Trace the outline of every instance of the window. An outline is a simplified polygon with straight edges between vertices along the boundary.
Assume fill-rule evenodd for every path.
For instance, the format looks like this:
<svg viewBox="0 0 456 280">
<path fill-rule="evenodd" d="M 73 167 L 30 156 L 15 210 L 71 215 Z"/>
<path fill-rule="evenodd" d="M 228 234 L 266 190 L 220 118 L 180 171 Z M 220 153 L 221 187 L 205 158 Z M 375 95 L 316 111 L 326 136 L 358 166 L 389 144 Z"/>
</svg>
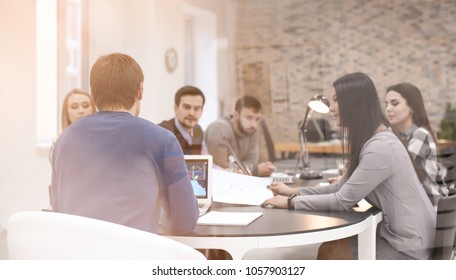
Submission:
<svg viewBox="0 0 456 280">
<path fill-rule="evenodd" d="M 61 107 L 67 92 L 74 88 L 81 88 L 88 91 L 88 39 L 87 0 L 37 0 L 37 125 L 37 141 L 39 147 L 48 147 L 57 136 L 61 126 Z"/>
<path fill-rule="evenodd" d="M 190 16 L 186 16 L 185 19 L 185 75 L 185 82 L 188 86 L 194 84 L 194 76 L 195 68 L 194 63 L 195 58 L 194 33 L 194 18 Z"/>
</svg>

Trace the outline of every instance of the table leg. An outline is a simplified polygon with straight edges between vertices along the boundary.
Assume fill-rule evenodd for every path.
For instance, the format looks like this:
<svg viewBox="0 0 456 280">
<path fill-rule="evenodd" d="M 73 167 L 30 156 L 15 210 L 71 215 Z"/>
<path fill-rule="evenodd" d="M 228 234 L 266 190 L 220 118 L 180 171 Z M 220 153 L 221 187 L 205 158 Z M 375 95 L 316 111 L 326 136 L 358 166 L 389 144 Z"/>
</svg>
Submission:
<svg viewBox="0 0 456 280">
<path fill-rule="evenodd" d="M 233 260 L 241 260 L 247 251 L 258 248 L 259 244 L 257 237 L 196 237 L 174 236 L 167 236 L 170 238 L 177 241 L 197 249 L 221 249 L 226 251 L 232 256 Z"/>
<path fill-rule="evenodd" d="M 371 260 L 376 260 L 376 231 L 377 225 L 382 219 L 381 213 L 376 214 L 370 217 L 370 226 L 364 231 L 358 234 L 358 259 Z"/>
</svg>

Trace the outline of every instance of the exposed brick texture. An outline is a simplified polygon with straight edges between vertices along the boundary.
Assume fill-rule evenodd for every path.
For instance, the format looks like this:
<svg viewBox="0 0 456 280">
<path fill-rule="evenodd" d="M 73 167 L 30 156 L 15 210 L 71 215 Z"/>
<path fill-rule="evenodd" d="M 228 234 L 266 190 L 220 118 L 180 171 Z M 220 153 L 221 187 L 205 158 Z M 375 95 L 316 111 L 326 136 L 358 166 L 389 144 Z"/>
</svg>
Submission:
<svg viewBox="0 0 456 280">
<path fill-rule="evenodd" d="M 400 82 L 411 82 L 420 88 L 424 96 L 429 117 L 434 129 L 438 131 L 438 125 L 443 114 L 446 102 L 456 103 L 456 0 L 238 0 L 238 10 L 236 56 L 239 94 L 249 94 L 259 97 L 264 105 L 265 118 L 276 142 L 298 141 L 297 124 L 304 114 L 306 103 L 314 94 L 323 93 L 330 95 L 333 81 L 344 74 L 356 71 L 364 72 L 372 78 L 383 102 L 386 88 L 392 84 Z"/>
</svg>

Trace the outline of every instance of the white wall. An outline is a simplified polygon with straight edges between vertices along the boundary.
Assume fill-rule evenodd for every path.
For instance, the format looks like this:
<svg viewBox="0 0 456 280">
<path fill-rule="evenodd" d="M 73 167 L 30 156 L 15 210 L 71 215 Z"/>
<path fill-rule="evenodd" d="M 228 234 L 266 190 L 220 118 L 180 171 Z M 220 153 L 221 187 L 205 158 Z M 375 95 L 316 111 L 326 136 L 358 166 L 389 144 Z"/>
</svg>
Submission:
<svg viewBox="0 0 456 280">
<path fill-rule="evenodd" d="M 237 0 L 214 0 L 210 1 L 204 0 L 185 0 L 186 4 L 204 10 L 209 11 L 216 15 L 216 39 L 217 59 L 216 63 L 217 71 L 217 81 L 215 87 L 218 104 L 212 104 L 209 106 L 217 106 L 217 111 L 218 115 L 223 115 L 234 111 L 234 102 L 236 98 L 237 89 L 236 84 L 235 59 L 236 11 Z M 204 115 L 204 122 L 208 123 L 211 116 Z M 224 106 L 220 106 L 223 102 Z"/>
<path fill-rule="evenodd" d="M 36 148 L 36 59 L 35 0 L 0 0 L 0 99 L 0 130 L 2 134 L 0 140 L 0 259 L 7 259 L 5 237 L 1 229 L 6 227 L 7 218 L 15 212 L 27 210 L 41 210 L 49 205 L 48 186 L 50 182 L 51 171 L 48 159 L 48 151 Z M 174 92 L 181 86 L 184 80 L 184 68 L 182 63 L 172 74 L 167 72 L 164 63 L 164 51 L 170 47 L 175 47 L 181 58 L 184 50 L 183 7 L 187 3 L 208 10 L 217 15 L 217 38 L 227 39 L 228 32 L 220 26 L 226 27 L 226 6 L 232 0 L 154 0 L 98 0 L 89 2 L 89 19 L 90 33 L 89 64 L 92 65 L 98 55 L 113 52 L 126 52 L 137 60 L 142 67 L 145 75 L 145 93 L 140 116 L 155 122 L 172 117 L 174 113 L 172 109 Z M 226 48 L 223 53 L 219 51 L 219 83 L 217 88 L 226 91 L 230 88 L 232 74 L 227 74 L 231 70 L 223 68 L 230 66 L 225 62 L 234 58 L 220 57 L 220 53 L 226 55 Z"/>
<path fill-rule="evenodd" d="M 0 56 L 0 96 L 2 101 L 0 107 L 0 130 L 2 134 L 0 138 L 0 226 L 4 228 L 8 217 L 15 212 L 25 210 L 40 209 L 48 205 L 48 186 L 50 182 L 50 168 L 47 156 L 47 151 L 37 150 L 36 145 L 36 73 L 35 68 L 36 64 L 35 47 L 35 1 L 31 0 L 0 0 L 0 43 L 1 47 Z M 0 242 L 0 258 L 6 257 L 4 238 Z"/>
<path fill-rule="evenodd" d="M 180 66 L 172 75 L 166 72 L 164 62 L 165 49 L 170 46 L 181 46 L 183 42 L 183 33 L 182 4 L 180 0 L 168 1 L 160 1 L 138 0 L 131 1 L 121 0 L 99 0 L 90 2 L 90 40 L 90 57 L 89 64 L 93 65 L 99 55 L 114 52 L 122 52 L 131 55 L 141 66 L 145 75 L 144 88 L 144 97 L 140 116 L 155 122 L 158 122 L 173 115 L 172 102 L 176 85 L 183 84 L 183 70 Z"/>
<path fill-rule="evenodd" d="M 227 100 L 235 93 L 234 52 L 234 31 L 235 19 L 233 15 L 235 8 L 235 1 L 229 0 L 180 0 L 164 1 L 136 0 L 132 1 L 120 0 L 98 0 L 90 2 L 90 66 L 94 63 L 99 54 L 111 52 L 125 52 L 133 56 L 142 67 L 145 75 L 145 93 L 142 106 L 141 117 L 157 122 L 171 118 L 173 114 L 173 97 L 177 89 L 184 85 L 185 80 L 183 59 L 184 53 L 184 10 L 190 6 L 204 11 L 215 16 L 216 26 L 205 26 L 209 29 L 215 29 L 216 41 L 212 42 L 216 60 L 205 64 L 215 68 L 217 78 L 198 76 L 199 81 L 207 78 L 205 83 L 197 82 L 196 86 L 200 86 L 206 94 L 217 96 L 217 100 L 213 102 L 209 99 L 210 111 L 203 115 L 202 121 L 205 126 L 220 113 L 218 99 Z M 164 62 L 164 53 L 170 46 L 177 50 L 179 61 L 177 69 L 171 73 L 167 73 Z"/>
</svg>

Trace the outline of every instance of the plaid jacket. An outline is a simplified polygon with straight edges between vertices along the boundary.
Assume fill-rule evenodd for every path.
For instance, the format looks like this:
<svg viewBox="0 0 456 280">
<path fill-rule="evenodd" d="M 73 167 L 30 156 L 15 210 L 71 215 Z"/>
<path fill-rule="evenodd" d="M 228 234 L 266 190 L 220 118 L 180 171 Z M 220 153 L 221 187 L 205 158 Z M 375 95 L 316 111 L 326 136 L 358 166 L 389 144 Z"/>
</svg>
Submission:
<svg viewBox="0 0 456 280">
<path fill-rule="evenodd" d="M 439 198 L 448 196 L 448 189 L 446 185 L 440 185 L 435 181 L 439 176 L 443 177 L 445 173 L 445 169 L 438 161 L 436 144 L 433 139 L 430 133 L 427 129 L 414 125 L 400 134 L 405 139 L 405 143 L 410 154 L 415 161 L 417 165 L 426 176 L 422 184 L 427 194 L 436 209 Z"/>
</svg>

